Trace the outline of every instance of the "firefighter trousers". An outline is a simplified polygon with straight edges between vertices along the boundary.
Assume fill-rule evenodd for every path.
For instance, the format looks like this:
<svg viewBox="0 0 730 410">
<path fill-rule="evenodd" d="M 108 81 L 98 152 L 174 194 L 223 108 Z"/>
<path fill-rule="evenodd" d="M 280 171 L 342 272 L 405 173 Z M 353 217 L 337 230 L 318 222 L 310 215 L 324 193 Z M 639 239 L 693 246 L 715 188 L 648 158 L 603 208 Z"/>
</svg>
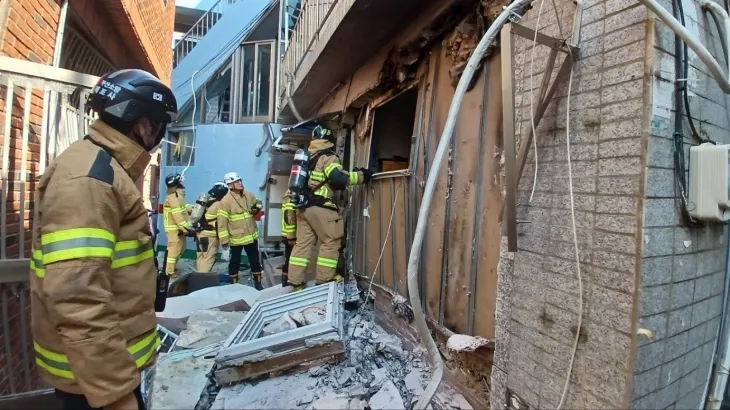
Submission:
<svg viewBox="0 0 730 410">
<path fill-rule="evenodd" d="M 218 237 L 198 237 L 196 240 L 197 255 L 196 264 L 197 264 L 196 271 L 202 273 L 210 273 L 217 258 L 219 243 Z"/>
<path fill-rule="evenodd" d="M 242 252 L 246 253 L 252 274 L 256 274 L 260 275 L 262 271 L 259 254 L 258 244 L 255 240 L 253 243 L 243 246 L 230 246 L 230 253 L 231 255 L 229 263 L 229 276 L 233 277 L 237 277 L 239 272 Z"/>
<path fill-rule="evenodd" d="M 336 274 L 341 239 L 344 235 L 344 226 L 342 218 L 336 210 L 313 206 L 297 212 L 297 240 L 290 257 L 288 271 L 289 283 L 296 286 L 305 284 L 305 271 L 317 240 L 321 242 L 316 261 L 316 283 L 321 284 L 333 280 Z"/>
<path fill-rule="evenodd" d="M 184 252 L 186 243 L 185 239 L 186 237 L 181 235 L 170 232 L 168 235 L 167 253 L 166 268 L 165 272 L 169 277 L 175 274 L 176 265 L 180 257 Z"/>
</svg>

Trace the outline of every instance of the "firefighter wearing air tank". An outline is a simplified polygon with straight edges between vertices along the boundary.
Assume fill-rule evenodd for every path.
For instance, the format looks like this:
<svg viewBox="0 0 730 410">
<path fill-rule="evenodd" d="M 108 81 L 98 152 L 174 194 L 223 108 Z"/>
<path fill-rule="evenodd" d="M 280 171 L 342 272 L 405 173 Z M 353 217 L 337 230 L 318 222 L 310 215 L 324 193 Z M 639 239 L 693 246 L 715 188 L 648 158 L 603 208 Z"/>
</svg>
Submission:
<svg viewBox="0 0 730 410">
<path fill-rule="evenodd" d="M 283 197 L 282 212 L 282 236 L 284 241 L 285 251 L 285 258 L 283 266 L 281 266 L 282 274 L 282 286 L 286 286 L 288 282 L 288 270 L 289 262 L 293 248 L 296 242 L 296 208 L 292 200 L 292 192 L 288 189 Z"/>
<path fill-rule="evenodd" d="M 177 262 L 185 250 L 186 242 L 186 236 L 190 233 L 191 227 L 187 213 L 187 206 L 185 202 L 185 192 L 183 184 L 183 177 L 179 174 L 173 174 L 166 177 L 165 182 L 167 189 L 167 195 L 163 207 L 163 226 L 166 233 L 168 242 L 167 247 L 166 274 L 171 277 L 175 276 Z"/>
<path fill-rule="evenodd" d="M 237 283 L 242 251 L 246 253 L 252 273 L 255 288 L 259 290 L 263 289 L 261 282 L 262 268 L 260 263 L 258 247 L 258 228 L 253 217 L 259 213 L 263 207 L 261 201 L 250 192 L 245 190 L 240 175 L 234 172 L 224 175 L 224 183 L 228 186 L 229 191 L 220 202 L 220 207 L 217 213 L 218 233 L 221 245 L 226 251 L 230 248 L 229 275 L 233 283 Z"/>
<path fill-rule="evenodd" d="M 217 223 L 218 211 L 220 208 L 220 202 L 228 192 L 228 188 L 225 184 L 218 182 L 207 192 L 208 201 L 203 218 L 201 218 L 199 231 L 196 237 L 197 257 L 197 271 L 203 273 L 210 273 L 216 259 L 219 246 Z"/>
<path fill-rule="evenodd" d="M 344 171 L 339 159 L 334 151 L 335 138 L 331 130 L 318 125 L 313 132 L 313 139 L 306 154 L 302 149 L 296 153 L 289 186 L 293 194 L 292 199 L 297 207 L 296 232 L 296 242 L 289 261 L 288 278 L 290 284 L 297 290 L 302 289 L 305 283 L 305 270 L 309 263 L 309 258 L 313 251 L 317 240 L 320 244 L 319 253 L 316 260 L 316 283 L 320 284 L 332 281 L 341 281 L 342 277 L 336 273 L 341 238 L 344 236 L 344 226 L 342 218 L 334 201 L 334 190 L 346 189 L 350 185 L 368 183 L 372 177 L 372 172 L 366 169 L 355 169 L 351 172 Z"/>
</svg>

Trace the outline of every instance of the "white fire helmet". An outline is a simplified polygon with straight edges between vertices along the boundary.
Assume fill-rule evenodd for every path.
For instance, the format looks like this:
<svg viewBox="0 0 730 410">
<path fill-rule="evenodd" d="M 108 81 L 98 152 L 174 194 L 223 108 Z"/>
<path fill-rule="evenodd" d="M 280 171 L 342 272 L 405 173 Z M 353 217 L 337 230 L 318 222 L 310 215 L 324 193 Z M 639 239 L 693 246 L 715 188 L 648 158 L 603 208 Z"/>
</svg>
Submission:
<svg viewBox="0 0 730 410">
<path fill-rule="evenodd" d="M 242 179 L 238 173 L 234 172 L 230 172 L 224 175 L 224 183 L 228 185 L 234 183 L 238 181 L 242 181 Z"/>
</svg>

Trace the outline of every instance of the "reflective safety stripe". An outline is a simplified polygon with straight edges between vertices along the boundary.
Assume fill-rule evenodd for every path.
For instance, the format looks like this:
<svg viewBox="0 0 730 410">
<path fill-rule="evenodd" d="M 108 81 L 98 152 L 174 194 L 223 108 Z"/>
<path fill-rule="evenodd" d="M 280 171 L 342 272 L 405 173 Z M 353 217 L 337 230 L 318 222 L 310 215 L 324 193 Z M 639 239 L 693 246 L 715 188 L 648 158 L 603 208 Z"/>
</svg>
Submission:
<svg viewBox="0 0 730 410">
<path fill-rule="evenodd" d="M 330 268 L 336 268 L 337 266 L 337 260 L 331 259 L 330 258 L 318 257 L 317 260 L 317 265 Z"/>
<path fill-rule="evenodd" d="M 316 182 L 323 182 L 325 179 L 325 174 L 321 172 L 317 171 L 312 171 L 309 178 Z"/>
<path fill-rule="evenodd" d="M 217 218 L 217 214 L 213 213 L 205 213 L 205 216 L 206 220 L 210 220 L 208 221 L 215 220 Z"/>
<path fill-rule="evenodd" d="M 218 211 L 218 216 L 221 216 L 230 221 L 236 221 L 245 220 L 251 218 L 251 216 L 249 212 L 245 211 L 243 213 L 239 214 L 235 214 L 231 215 L 229 212 L 221 210 Z"/>
<path fill-rule="evenodd" d="M 229 237 L 229 232 L 226 230 L 219 230 L 218 234 L 219 238 Z"/>
<path fill-rule="evenodd" d="M 296 226 L 292 225 L 283 225 L 282 228 L 282 233 L 292 233 L 296 232 Z"/>
<path fill-rule="evenodd" d="M 339 169 L 343 166 L 337 162 L 330 164 L 324 169 L 324 175 L 327 177 L 329 177 L 330 173 L 335 169 Z"/>
<path fill-rule="evenodd" d="M 115 269 L 136 264 L 148 259 L 153 258 L 154 254 L 152 247 L 151 241 L 146 241 L 133 240 L 129 241 L 121 241 L 116 244 L 111 267 Z"/>
<path fill-rule="evenodd" d="M 289 262 L 291 265 L 303 267 L 307 267 L 309 263 L 309 259 L 299 257 L 291 256 Z"/>
<path fill-rule="evenodd" d="M 138 368 L 144 365 L 149 359 L 155 351 L 155 350 L 161 343 L 161 342 L 156 331 L 127 348 L 135 361 L 135 363 Z"/>
<path fill-rule="evenodd" d="M 294 204 L 292 203 L 286 203 L 282 205 L 282 210 L 296 210 L 296 208 Z"/>
<path fill-rule="evenodd" d="M 35 273 L 37 277 L 41 278 L 41 279 L 45 277 L 45 271 L 42 259 L 43 254 L 41 250 L 37 250 L 33 249 L 32 251 L 31 264 L 31 270 Z"/>
<path fill-rule="evenodd" d="M 68 260 L 88 257 L 111 258 L 113 254 L 115 241 L 115 236 L 110 232 L 103 229 L 95 228 L 75 228 L 44 234 L 41 236 L 42 252 L 42 259 L 43 265 L 47 265 L 51 263 Z"/>
<path fill-rule="evenodd" d="M 34 342 L 34 346 L 36 354 L 36 364 L 47 371 L 51 374 L 63 378 L 73 380 L 75 379 L 67 356 L 63 354 L 50 351 L 42 347 L 38 343 Z M 141 367 L 147 363 L 156 350 L 156 348 L 162 343 L 156 331 L 154 331 L 141 340 L 126 348 L 134 360 L 137 368 Z"/>
<path fill-rule="evenodd" d="M 246 245 L 253 242 L 254 240 L 258 239 L 259 235 L 257 231 L 253 234 L 244 236 L 239 238 L 235 238 L 235 237 L 230 239 L 230 244 L 235 246 Z"/>
<path fill-rule="evenodd" d="M 349 184 L 352 185 L 356 185 L 358 182 L 358 176 L 357 172 L 349 172 Z"/>
</svg>

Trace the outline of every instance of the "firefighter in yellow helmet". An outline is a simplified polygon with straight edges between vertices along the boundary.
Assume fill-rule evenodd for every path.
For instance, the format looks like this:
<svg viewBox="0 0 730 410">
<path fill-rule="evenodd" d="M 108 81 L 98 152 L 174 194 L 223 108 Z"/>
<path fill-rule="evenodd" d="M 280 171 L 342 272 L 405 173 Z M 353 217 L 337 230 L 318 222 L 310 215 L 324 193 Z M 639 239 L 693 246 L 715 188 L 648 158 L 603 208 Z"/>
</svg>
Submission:
<svg viewBox="0 0 730 410">
<path fill-rule="evenodd" d="M 197 258 L 197 272 L 206 273 L 210 272 L 217 258 L 219 244 L 217 224 L 217 217 L 220 206 L 220 202 L 227 193 L 228 189 L 225 184 L 218 182 L 208 191 L 209 202 L 200 225 L 200 230 L 196 236 Z"/>
<path fill-rule="evenodd" d="M 101 408 L 113 410 L 145 408 L 140 389 L 140 371 L 154 363 L 159 340 L 155 313 L 156 275 L 151 229 L 145 207 L 135 183 L 143 174 L 150 160 L 150 155 L 164 136 L 168 124 L 176 119 L 177 105 L 173 92 L 154 76 L 142 70 L 121 70 L 101 77 L 87 101 L 87 107 L 100 116 L 90 127 L 89 135 L 74 143 L 52 162 L 41 177 L 35 197 L 30 281 L 32 325 L 36 364 L 45 383 L 55 388 L 64 409 L 82 409 Z"/>
<path fill-rule="evenodd" d="M 296 242 L 289 261 L 288 276 L 289 283 L 297 290 L 303 289 L 305 282 L 305 271 L 317 239 L 320 243 L 319 253 L 316 262 L 316 283 L 320 284 L 332 281 L 341 281 L 342 277 L 336 273 L 341 240 L 344 235 L 344 224 L 337 206 L 334 202 L 334 190 L 341 190 L 350 185 L 368 183 L 372 177 L 372 172 L 366 169 L 356 169 L 351 172 L 344 171 L 339 159 L 333 150 L 335 141 L 332 131 L 318 125 L 313 132 L 313 139 L 308 148 L 309 156 L 309 171 L 308 189 L 310 193 L 305 206 L 297 210 L 296 229 Z"/>
<path fill-rule="evenodd" d="M 253 217 L 259 213 L 263 207 L 261 201 L 250 192 L 245 190 L 240 175 L 234 172 L 224 175 L 224 183 L 228 186 L 229 191 L 220 202 L 220 207 L 218 211 L 218 233 L 221 244 L 225 251 L 230 252 L 229 269 L 229 275 L 233 283 L 237 283 L 242 252 L 245 251 L 249 261 L 255 288 L 259 290 L 263 289 L 261 282 L 262 276 L 262 269 L 260 261 L 258 246 L 258 228 Z"/>
<path fill-rule="evenodd" d="M 176 265 L 181 255 L 184 253 L 186 245 L 186 236 L 191 233 L 191 227 L 188 217 L 188 207 L 185 202 L 185 192 L 183 184 L 183 177 L 179 174 L 173 174 L 166 177 L 165 181 L 167 188 L 167 195 L 163 207 L 163 226 L 166 233 L 168 242 L 167 247 L 166 274 L 172 277 L 176 277 Z"/>
<path fill-rule="evenodd" d="M 282 236 L 284 241 L 285 251 L 284 257 L 285 257 L 284 263 L 281 267 L 282 273 L 282 286 L 286 286 L 288 282 L 288 268 L 289 262 L 293 248 L 296 242 L 296 208 L 292 200 L 292 194 L 288 189 L 283 197 L 282 212 Z"/>
</svg>

